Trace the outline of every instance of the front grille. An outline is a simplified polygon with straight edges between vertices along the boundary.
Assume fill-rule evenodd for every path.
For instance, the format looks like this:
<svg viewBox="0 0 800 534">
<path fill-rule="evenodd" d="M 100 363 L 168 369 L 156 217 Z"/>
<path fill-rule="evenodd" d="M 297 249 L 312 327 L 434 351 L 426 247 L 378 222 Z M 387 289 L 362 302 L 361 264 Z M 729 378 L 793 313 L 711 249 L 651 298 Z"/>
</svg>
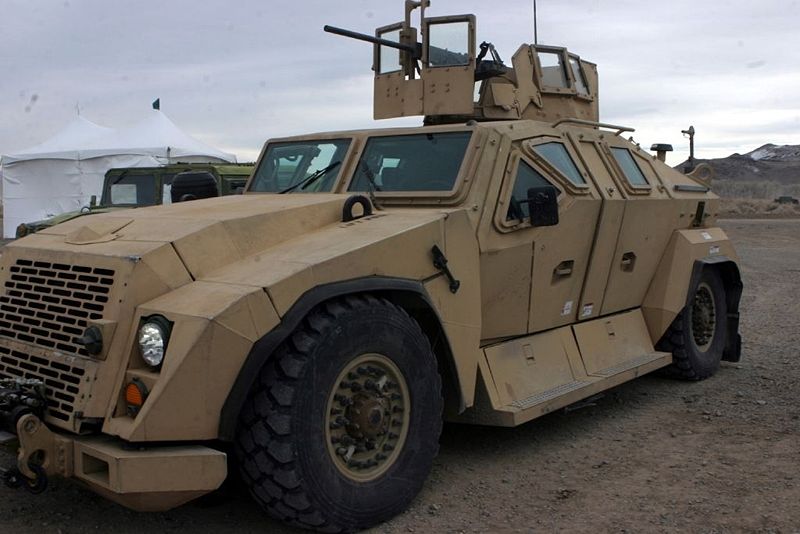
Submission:
<svg viewBox="0 0 800 534">
<path fill-rule="evenodd" d="M 0 335 L 42 347 L 74 354 L 88 356 L 87 350 L 77 341 L 84 333 L 90 320 L 101 320 L 114 280 L 114 270 L 94 267 L 18 259 L 9 269 L 5 286 L 5 292 L 0 298 Z"/>
<path fill-rule="evenodd" d="M 57 356 L 53 360 L 29 354 L 0 345 L 0 378 L 15 378 L 38 379 L 43 381 L 46 389 L 47 407 L 48 415 L 62 421 L 69 421 L 74 411 L 75 399 L 79 392 L 80 383 L 87 371 L 79 365 L 81 360 L 73 357 Z"/>
</svg>

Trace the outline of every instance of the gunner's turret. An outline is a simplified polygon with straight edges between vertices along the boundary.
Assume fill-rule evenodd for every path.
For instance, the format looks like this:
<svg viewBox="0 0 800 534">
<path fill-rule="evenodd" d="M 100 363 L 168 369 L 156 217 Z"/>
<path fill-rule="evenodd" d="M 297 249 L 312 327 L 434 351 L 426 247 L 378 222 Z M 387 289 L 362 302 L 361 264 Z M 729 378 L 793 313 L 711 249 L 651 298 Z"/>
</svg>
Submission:
<svg viewBox="0 0 800 534">
<path fill-rule="evenodd" d="M 427 17 L 425 12 L 430 0 L 417 1 L 406 0 L 404 21 L 377 28 L 373 36 L 325 25 L 325 31 L 373 43 L 374 99 L 374 119 L 424 115 L 426 124 L 495 120 L 531 119 L 551 122 L 566 119 L 599 121 L 597 66 L 560 47 L 522 44 L 511 58 L 511 67 L 505 64 L 491 43 L 483 42 L 476 47 L 476 21 L 473 15 Z M 411 24 L 411 13 L 420 9 L 420 31 Z"/>
</svg>

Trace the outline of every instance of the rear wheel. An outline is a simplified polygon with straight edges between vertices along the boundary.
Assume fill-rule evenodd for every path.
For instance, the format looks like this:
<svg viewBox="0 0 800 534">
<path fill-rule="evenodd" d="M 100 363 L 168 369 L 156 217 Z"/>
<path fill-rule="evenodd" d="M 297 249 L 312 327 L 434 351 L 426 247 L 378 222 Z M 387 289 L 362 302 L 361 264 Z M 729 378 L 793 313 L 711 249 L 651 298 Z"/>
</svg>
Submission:
<svg viewBox="0 0 800 534">
<path fill-rule="evenodd" d="M 724 286 L 716 270 L 705 268 L 698 282 L 692 290 L 692 296 L 683 310 L 676 318 L 658 346 L 660 350 L 672 352 L 674 362 L 663 371 L 669 376 L 689 380 L 702 380 L 711 376 L 718 370 L 726 342 L 726 312 L 727 306 Z"/>
<path fill-rule="evenodd" d="M 431 346 L 419 326 L 405 311 L 385 300 L 365 295 L 334 301 L 315 310 L 267 363 L 251 392 L 239 420 L 236 450 L 244 480 L 257 501 L 274 517 L 302 527 L 328 532 L 348 531 L 364 528 L 385 520 L 402 511 L 417 494 L 429 472 L 438 449 L 442 407 L 441 383 Z"/>
</svg>

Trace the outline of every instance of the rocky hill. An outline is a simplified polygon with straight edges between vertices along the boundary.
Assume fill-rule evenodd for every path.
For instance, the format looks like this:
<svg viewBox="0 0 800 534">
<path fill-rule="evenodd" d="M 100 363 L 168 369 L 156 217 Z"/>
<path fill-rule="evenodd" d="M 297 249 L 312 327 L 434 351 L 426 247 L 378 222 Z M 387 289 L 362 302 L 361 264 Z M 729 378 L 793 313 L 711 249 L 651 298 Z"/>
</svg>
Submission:
<svg viewBox="0 0 800 534">
<path fill-rule="evenodd" d="M 716 173 L 713 188 L 721 196 L 741 198 L 755 198 L 770 199 L 782 195 L 800 196 L 800 145 L 784 145 L 766 144 L 746 154 L 735 153 L 725 158 L 709 159 L 697 159 L 696 163 L 705 162 L 712 166 Z M 675 167 L 683 168 L 685 162 Z"/>
</svg>

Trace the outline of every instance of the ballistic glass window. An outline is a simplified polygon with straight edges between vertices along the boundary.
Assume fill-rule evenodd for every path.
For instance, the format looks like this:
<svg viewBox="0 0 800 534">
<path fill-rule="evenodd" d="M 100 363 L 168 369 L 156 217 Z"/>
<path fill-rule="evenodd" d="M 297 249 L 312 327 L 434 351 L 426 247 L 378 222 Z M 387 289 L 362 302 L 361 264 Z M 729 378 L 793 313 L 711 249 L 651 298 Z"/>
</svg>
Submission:
<svg viewBox="0 0 800 534">
<path fill-rule="evenodd" d="M 649 184 L 641 170 L 634 160 L 632 155 L 627 149 L 612 147 L 611 150 L 617 162 L 622 169 L 625 176 L 629 183 L 634 186 L 648 186 Z"/>
<path fill-rule="evenodd" d="M 567 88 L 568 86 L 566 71 L 562 61 L 562 56 L 559 52 L 554 52 L 537 50 L 537 54 L 542 71 L 542 82 L 544 86 L 548 87 Z"/>
<path fill-rule="evenodd" d="M 570 56 L 569 60 L 573 76 L 575 80 L 577 94 L 583 96 L 589 96 L 588 86 L 579 60 L 579 58 Z"/>
<path fill-rule="evenodd" d="M 428 47 L 428 67 L 442 67 L 468 65 L 470 61 L 469 54 L 469 22 L 432 23 L 429 26 L 427 39 Z"/>
<path fill-rule="evenodd" d="M 512 191 L 509 208 L 507 214 L 506 220 L 522 220 L 530 216 L 530 208 L 527 199 L 528 190 L 533 187 L 552 186 L 546 178 L 524 161 L 520 160 Z"/>
<path fill-rule="evenodd" d="M 401 70 L 400 61 L 400 50 L 386 46 L 379 45 L 379 74 L 383 74 L 400 71 Z M 378 37 L 400 43 L 400 29 L 395 29 L 379 34 Z"/>
<path fill-rule="evenodd" d="M 341 170 L 343 161 L 350 144 L 350 139 L 303 141 L 270 144 L 256 171 L 250 190 L 254 192 L 280 192 L 301 182 L 316 172 L 326 168 L 335 163 L 340 162 L 319 179 L 312 183 L 306 188 L 299 187 L 293 192 L 327 192 L 331 190 Z"/>
<path fill-rule="evenodd" d="M 582 186 L 586 184 L 585 180 L 578 170 L 574 162 L 563 144 L 558 142 L 550 142 L 533 146 L 534 151 L 536 152 L 567 177 L 574 185 Z"/>
<path fill-rule="evenodd" d="M 349 191 L 368 191 L 370 184 L 368 176 L 371 176 L 380 192 L 405 191 L 419 191 L 424 192 L 447 191 L 453 190 L 472 132 L 435 133 L 376 137 L 370 138 L 367 142 L 356 172 L 349 186 Z"/>
</svg>

